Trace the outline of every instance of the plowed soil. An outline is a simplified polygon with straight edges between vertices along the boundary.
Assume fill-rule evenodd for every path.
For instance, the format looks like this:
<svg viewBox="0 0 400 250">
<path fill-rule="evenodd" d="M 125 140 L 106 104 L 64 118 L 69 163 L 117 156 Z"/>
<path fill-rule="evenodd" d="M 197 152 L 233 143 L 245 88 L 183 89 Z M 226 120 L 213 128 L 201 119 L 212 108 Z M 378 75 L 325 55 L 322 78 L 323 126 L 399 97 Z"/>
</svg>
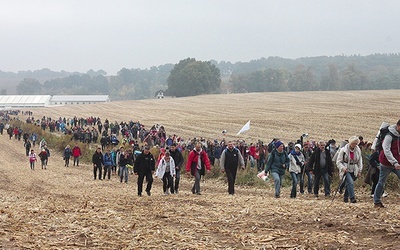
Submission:
<svg viewBox="0 0 400 250">
<path fill-rule="evenodd" d="M 66 168 L 60 154 L 53 152 L 47 170 L 41 170 L 39 162 L 33 172 L 30 168 L 22 142 L 0 134 L 0 234 L 0 249 L 268 249 L 398 249 L 400 230 L 400 214 L 398 190 L 389 191 L 390 195 L 383 201 L 387 208 L 375 209 L 366 188 L 359 187 L 356 192 L 358 202 L 354 204 L 344 203 L 339 193 L 334 200 L 299 194 L 298 199 L 290 199 L 290 187 L 284 187 L 281 198 L 275 199 L 271 183 L 266 183 L 264 187 L 236 187 L 236 195 L 229 196 L 224 178 L 216 179 L 205 178 L 202 182 L 202 195 L 193 195 L 190 191 L 193 180 L 187 176 L 182 176 L 180 194 L 164 196 L 160 179 L 155 179 L 151 196 L 137 197 L 136 176 L 130 174 L 128 184 L 118 182 L 116 175 L 109 180 L 93 180 L 92 164 L 86 163 Z M 364 91 L 360 92 L 324 92 L 247 94 L 235 95 L 217 95 L 157 100 L 135 101 L 36 109 L 31 109 L 37 119 L 42 116 L 59 117 L 80 117 L 97 116 L 119 121 L 139 120 L 148 127 L 157 123 L 164 125 L 168 134 L 175 133 L 184 137 L 222 138 L 221 131 L 227 129 L 226 139 L 244 139 L 249 142 L 260 139 L 266 142 L 277 136 L 287 142 L 296 139 L 303 133 L 308 133 L 313 140 L 328 139 L 344 140 L 353 135 L 363 135 L 366 140 L 373 140 L 381 121 L 396 123 L 399 117 L 399 91 Z M 251 129 L 238 137 L 234 134 L 251 118 Z"/>
</svg>

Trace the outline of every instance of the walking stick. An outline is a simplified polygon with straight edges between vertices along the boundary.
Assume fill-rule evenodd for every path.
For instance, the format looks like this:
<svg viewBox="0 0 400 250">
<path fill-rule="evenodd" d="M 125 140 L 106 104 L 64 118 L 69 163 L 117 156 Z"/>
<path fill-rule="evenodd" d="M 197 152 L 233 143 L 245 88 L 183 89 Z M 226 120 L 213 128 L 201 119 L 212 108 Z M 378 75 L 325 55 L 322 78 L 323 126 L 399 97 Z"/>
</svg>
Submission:
<svg viewBox="0 0 400 250">
<path fill-rule="evenodd" d="M 340 183 L 339 184 L 339 185 L 334 194 L 331 201 L 330 205 L 328 207 L 332 204 L 336 196 L 336 195 L 338 192 L 340 188 L 343 184 L 344 183 L 346 178 L 346 174 L 344 174 L 342 178 Z"/>
</svg>

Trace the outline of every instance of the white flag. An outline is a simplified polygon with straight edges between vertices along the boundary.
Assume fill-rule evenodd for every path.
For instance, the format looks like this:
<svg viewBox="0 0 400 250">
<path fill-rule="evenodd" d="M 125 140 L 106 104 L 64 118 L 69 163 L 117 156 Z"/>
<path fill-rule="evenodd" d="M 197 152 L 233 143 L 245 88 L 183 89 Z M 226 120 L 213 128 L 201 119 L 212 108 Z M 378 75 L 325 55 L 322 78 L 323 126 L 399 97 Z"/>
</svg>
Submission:
<svg viewBox="0 0 400 250">
<path fill-rule="evenodd" d="M 250 129 L 250 119 L 240 130 L 237 134 L 238 135 Z"/>
</svg>

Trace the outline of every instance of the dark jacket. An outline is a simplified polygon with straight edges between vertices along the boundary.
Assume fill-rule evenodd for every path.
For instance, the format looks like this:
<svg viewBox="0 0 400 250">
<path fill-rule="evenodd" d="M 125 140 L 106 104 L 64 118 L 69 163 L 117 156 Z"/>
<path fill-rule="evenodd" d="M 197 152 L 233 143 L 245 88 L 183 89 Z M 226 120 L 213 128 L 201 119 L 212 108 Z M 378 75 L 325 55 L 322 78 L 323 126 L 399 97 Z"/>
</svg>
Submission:
<svg viewBox="0 0 400 250">
<path fill-rule="evenodd" d="M 134 173 L 136 173 L 139 175 L 145 175 L 150 172 L 153 171 L 155 171 L 155 160 L 152 154 L 151 153 L 145 154 L 142 150 L 142 153 L 137 157 L 135 162 L 134 165 Z"/>
<path fill-rule="evenodd" d="M 129 160 L 128 161 L 129 153 L 128 155 L 125 151 L 123 155 L 121 152 L 119 157 L 119 161 L 118 165 L 123 167 L 127 165 Z"/>
<path fill-rule="evenodd" d="M 64 151 L 64 157 L 66 158 L 70 158 L 72 154 L 72 152 L 70 148 L 65 148 Z"/>
<path fill-rule="evenodd" d="M 333 165 L 331 156 L 330 151 L 325 149 L 325 153 L 326 157 L 325 156 L 326 161 L 326 165 L 324 169 L 321 169 L 320 162 L 320 158 L 321 150 L 318 146 L 318 148 L 316 148 L 312 154 L 308 163 L 308 169 L 314 173 L 315 174 L 321 174 L 326 172 L 331 176 L 333 176 Z"/>
<path fill-rule="evenodd" d="M 40 159 L 43 161 L 48 159 L 48 155 L 46 151 L 44 150 L 42 150 L 39 154 Z"/>
<path fill-rule="evenodd" d="M 370 166 L 374 168 L 378 168 L 379 164 L 379 154 L 380 152 L 378 151 L 376 151 L 370 156 L 369 161 Z"/>
<path fill-rule="evenodd" d="M 181 152 L 177 149 L 174 150 L 176 151 L 168 151 L 170 152 L 170 156 L 174 159 L 175 165 L 175 167 L 176 171 L 180 171 L 181 169 L 182 164 L 183 166 L 184 160 L 184 159 Z"/>
<path fill-rule="evenodd" d="M 229 148 L 227 148 L 222 152 L 221 156 L 221 160 L 220 164 L 221 166 L 221 170 L 223 170 L 228 171 L 226 170 L 236 171 L 239 165 L 244 166 L 244 160 L 242 156 L 237 148 L 233 148 L 231 151 Z"/>
<path fill-rule="evenodd" d="M 101 152 L 97 152 L 97 151 L 93 154 L 92 159 L 92 163 L 98 166 L 102 166 L 100 165 L 103 164 L 103 156 Z"/>
<path fill-rule="evenodd" d="M 281 152 L 279 152 L 275 149 L 274 149 L 269 153 L 266 165 L 265 172 L 266 173 L 269 171 L 277 173 L 280 175 L 284 175 L 286 170 L 289 166 L 290 162 L 290 160 L 286 151 L 284 150 Z"/>
</svg>

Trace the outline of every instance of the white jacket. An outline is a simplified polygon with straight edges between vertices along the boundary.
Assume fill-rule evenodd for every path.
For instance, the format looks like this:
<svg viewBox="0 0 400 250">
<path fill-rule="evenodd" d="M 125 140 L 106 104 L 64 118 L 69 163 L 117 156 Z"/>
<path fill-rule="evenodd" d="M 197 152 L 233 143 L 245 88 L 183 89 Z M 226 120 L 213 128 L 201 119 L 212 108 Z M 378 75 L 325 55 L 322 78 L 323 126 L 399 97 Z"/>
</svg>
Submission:
<svg viewBox="0 0 400 250">
<path fill-rule="evenodd" d="M 289 155 L 290 163 L 289 168 L 289 172 L 293 172 L 297 174 L 301 173 L 301 168 L 300 166 L 296 164 L 296 159 L 294 155 L 290 153 Z M 304 165 L 305 159 L 303 153 L 298 154 L 300 155 L 296 155 L 298 159 L 298 161 L 300 161 L 302 165 Z"/>
<path fill-rule="evenodd" d="M 163 157 L 160 161 L 157 168 L 155 175 L 155 176 L 159 178 L 163 178 L 164 175 L 166 171 L 167 163 L 165 159 L 165 157 Z M 175 176 L 176 172 L 175 167 L 175 163 L 172 157 L 170 157 L 169 164 L 170 170 L 170 174 L 171 176 Z"/>
<path fill-rule="evenodd" d="M 358 175 L 362 170 L 363 166 L 361 149 L 360 149 L 358 145 L 354 150 L 354 160 L 350 161 L 349 156 L 350 152 L 349 148 L 350 144 L 346 145 L 340 149 L 336 162 L 339 172 L 340 178 L 342 178 L 344 174 L 343 169 L 346 168 L 350 173 L 354 173 L 355 176 L 359 176 Z"/>
</svg>

